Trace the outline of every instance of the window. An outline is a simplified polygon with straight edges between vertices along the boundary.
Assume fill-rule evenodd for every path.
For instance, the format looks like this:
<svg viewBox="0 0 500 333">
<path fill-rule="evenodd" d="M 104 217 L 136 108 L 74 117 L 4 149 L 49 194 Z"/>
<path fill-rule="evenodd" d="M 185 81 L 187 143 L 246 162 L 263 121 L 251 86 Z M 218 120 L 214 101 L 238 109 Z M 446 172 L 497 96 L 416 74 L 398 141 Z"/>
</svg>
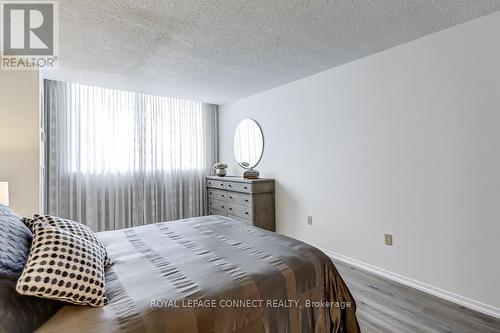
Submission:
<svg viewBox="0 0 500 333">
<path fill-rule="evenodd" d="M 70 171 L 93 174 L 116 173 L 131 173 L 139 171 L 151 172 L 156 171 L 203 169 L 205 157 L 204 146 L 203 103 L 188 101 L 172 98 L 148 95 L 76 84 L 70 84 L 68 150 L 70 158 Z"/>
<path fill-rule="evenodd" d="M 99 231 L 130 227 L 150 223 L 203 215 L 206 210 L 204 190 L 204 177 L 214 170 L 211 168 L 217 157 L 217 106 L 213 105 L 183 100 L 49 80 L 45 80 L 44 100 L 45 106 L 45 172 L 46 186 L 44 190 L 46 213 L 82 222 Z"/>
</svg>

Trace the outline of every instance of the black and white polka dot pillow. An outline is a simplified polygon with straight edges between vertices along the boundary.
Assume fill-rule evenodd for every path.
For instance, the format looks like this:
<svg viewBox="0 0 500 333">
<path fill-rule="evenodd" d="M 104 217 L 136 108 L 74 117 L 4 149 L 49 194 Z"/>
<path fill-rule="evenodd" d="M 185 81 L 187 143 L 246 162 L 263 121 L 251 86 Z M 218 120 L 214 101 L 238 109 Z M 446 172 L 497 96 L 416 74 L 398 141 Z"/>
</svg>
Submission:
<svg viewBox="0 0 500 333">
<path fill-rule="evenodd" d="M 60 228 L 68 231 L 73 234 L 80 236 L 86 240 L 99 246 L 104 253 L 104 265 L 108 266 L 112 265 L 111 259 L 109 257 L 106 249 L 102 242 L 98 239 L 94 232 L 87 226 L 81 223 L 74 221 L 52 216 L 46 215 L 40 215 L 36 214 L 33 219 L 24 219 L 23 222 L 26 225 L 33 231 L 33 224 L 38 221 L 46 223 L 52 226 Z"/>
<path fill-rule="evenodd" d="M 74 304 L 98 307 L 108 303 L 105 293 L 104 284 L 105 278 L 104 273 L 103 254 L 97 245 L 91 243 L 81 237 L 60 228 L 54 227 L 42 222 L 34 222 L 33 227 L 33 242 L 25 268 L 17 282 L 16 289 L 20 294 L 69 302 Z"/>
</svg>

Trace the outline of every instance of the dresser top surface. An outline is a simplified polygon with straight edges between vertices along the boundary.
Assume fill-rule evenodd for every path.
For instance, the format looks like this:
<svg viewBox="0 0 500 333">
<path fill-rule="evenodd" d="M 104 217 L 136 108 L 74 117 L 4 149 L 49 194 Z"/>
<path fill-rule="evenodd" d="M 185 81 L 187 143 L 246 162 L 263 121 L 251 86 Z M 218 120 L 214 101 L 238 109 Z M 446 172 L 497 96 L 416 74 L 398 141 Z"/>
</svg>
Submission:
<svg viewBox="0 0 500 333">
<path fill-rule="evenodd" d="M 241 177 L 235 176 L 226 176 L 222 177 L 216 176 L 208 176 L 205 178 L 209 180 L 226 181 L 234 182 L 247 183 L 262 183 L 273 182 L 276 180 L 272 179 L 265 178 L 253 179 L 245 179 Z"/>
</svg>

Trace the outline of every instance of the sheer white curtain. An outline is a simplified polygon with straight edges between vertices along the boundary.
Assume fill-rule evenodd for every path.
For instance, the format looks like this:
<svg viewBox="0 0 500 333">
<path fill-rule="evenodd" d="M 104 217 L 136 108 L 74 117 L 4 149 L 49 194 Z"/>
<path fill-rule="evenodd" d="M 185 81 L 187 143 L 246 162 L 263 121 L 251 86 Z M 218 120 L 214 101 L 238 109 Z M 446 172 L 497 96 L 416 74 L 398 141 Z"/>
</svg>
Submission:
<svg viewBox="0 0 500 333">
<path fill-rule="evenodd" d="M 217 160 L 217 106 L 190 101 L 56 81 L 45 80 L 46 177 L 46 213 L 77 220 L 88 225 L 95 230 L 111 230 L 156 222 L 203 215 L 206 211 L 204 176 L 212 173 L 211 165 Z"/>
</svg>

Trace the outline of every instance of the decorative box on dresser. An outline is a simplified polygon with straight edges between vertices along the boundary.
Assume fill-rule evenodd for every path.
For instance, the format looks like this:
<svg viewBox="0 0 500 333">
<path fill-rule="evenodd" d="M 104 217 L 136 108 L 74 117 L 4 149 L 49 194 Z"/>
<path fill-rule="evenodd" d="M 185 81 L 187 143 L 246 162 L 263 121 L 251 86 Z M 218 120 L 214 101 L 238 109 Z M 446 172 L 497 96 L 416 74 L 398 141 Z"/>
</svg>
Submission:
<svg viewBox="0 0 500 333">
<path fill-rule="evenodd" d="M 275 231 L 275 183 L 273 179 L 245 179 L 238 177 L 227 176 L 225 177 L 207 177 L 206 182 L 210 215 L 218 215 L 227 216 L 264 229 Z"/>
</svg>

